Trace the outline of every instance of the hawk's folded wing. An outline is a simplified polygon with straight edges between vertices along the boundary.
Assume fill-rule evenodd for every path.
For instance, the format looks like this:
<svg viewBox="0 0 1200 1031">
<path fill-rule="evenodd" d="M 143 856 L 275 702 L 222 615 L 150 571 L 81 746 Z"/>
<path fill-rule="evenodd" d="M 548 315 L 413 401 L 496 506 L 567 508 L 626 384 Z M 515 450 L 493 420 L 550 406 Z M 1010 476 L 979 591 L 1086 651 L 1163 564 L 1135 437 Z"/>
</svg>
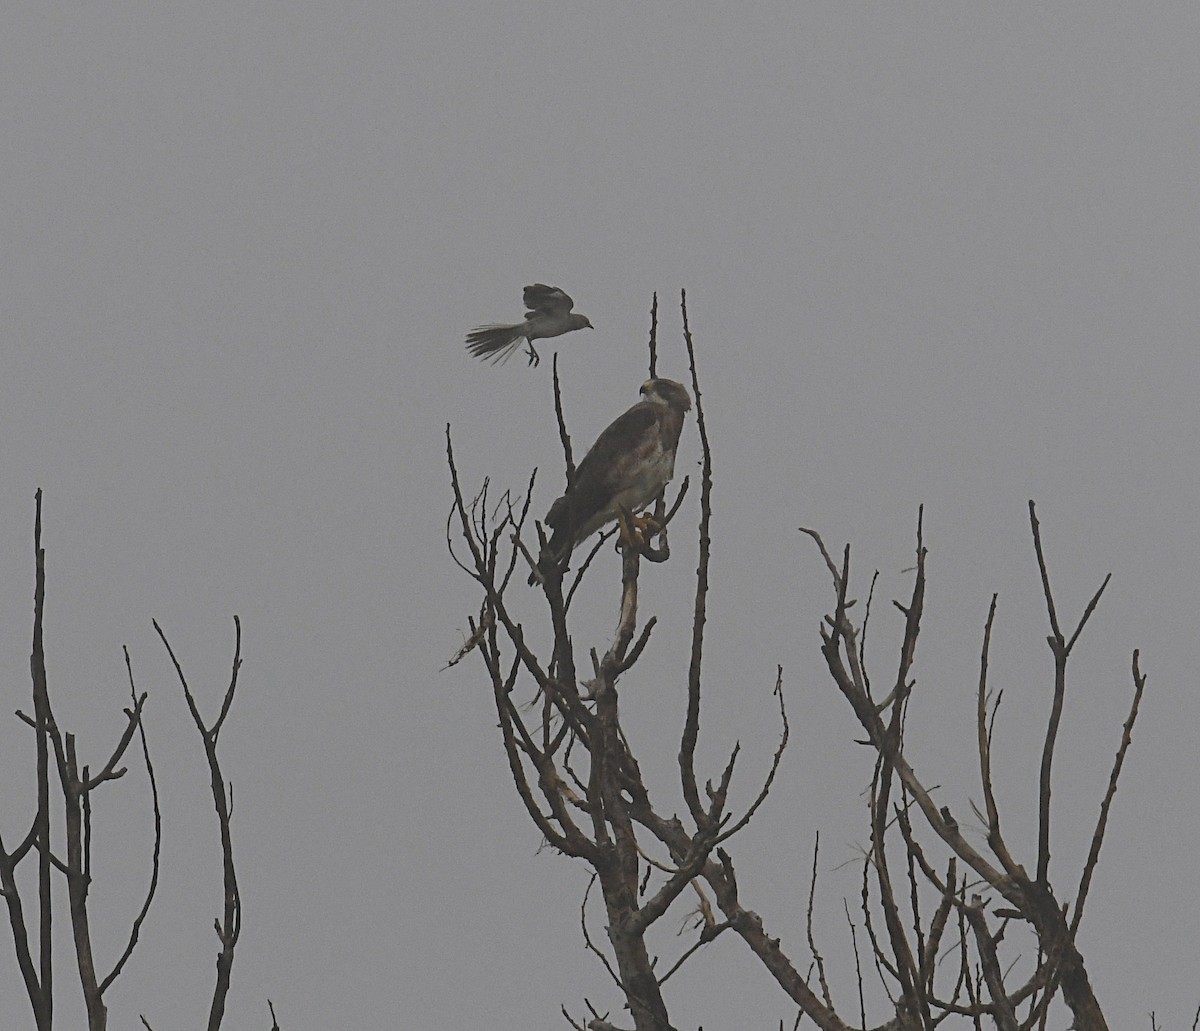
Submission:
<svg viewBox="0 0 1200 1031">
<path fill-rule="evenodd" d="M 633 499 L 626 496 L 640 487 L 643 476 L 641 465 L 659 445 L 660 406 L 641 401 L 621 415 L 605 429 L 580 464 L 569 490 L 553 504 L 545 519 L 561 543 L 569 548 L 600 525 L 616 517 L 616 506 L 622 502 L 633 504 Z"/>
</svg>

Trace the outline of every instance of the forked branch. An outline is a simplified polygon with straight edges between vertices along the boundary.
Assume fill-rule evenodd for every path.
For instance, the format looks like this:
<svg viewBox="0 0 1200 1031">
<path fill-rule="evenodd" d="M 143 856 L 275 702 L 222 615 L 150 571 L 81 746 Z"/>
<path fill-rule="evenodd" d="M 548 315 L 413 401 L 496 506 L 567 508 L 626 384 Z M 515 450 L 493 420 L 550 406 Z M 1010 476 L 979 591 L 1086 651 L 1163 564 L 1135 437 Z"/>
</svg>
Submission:
<svg viewBox="0 0 1200 1031">
<path fill-rule="evenodd" d="M 220 947 L 216 964 L 217 972 L 207 1025 L 208 1031 L 218 1031 L 223 1019 L 236 948 L 242 925 L 242 906 L 233 855 L 232 824 L 232 787 L 225 781 L 217 751 L 219 732 L 234 700 L 241 663 L 241 621 L 234 615 L 235 645 L 230 681 L 224 692 L 218 718 L 210 725 L 205 724 L 181 666 L 164 632 L 156 620 L 152 623 L 175 668 L 188 708 L 203 744 L 209 768 L 214 806 L 217 815 L 222 854 L 223 880 L 223 903 L 221 916 L 213 921 Z"/>
</svg>

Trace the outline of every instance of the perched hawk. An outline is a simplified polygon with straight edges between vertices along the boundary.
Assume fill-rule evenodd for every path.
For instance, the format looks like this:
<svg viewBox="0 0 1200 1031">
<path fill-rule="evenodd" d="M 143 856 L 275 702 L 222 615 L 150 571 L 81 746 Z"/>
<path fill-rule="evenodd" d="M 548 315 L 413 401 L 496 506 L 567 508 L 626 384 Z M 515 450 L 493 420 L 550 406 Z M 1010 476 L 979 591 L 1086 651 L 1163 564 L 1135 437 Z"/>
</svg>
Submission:
<svg viewBox="0 0 1200 1031">
<path fill-rule="evenodd" d="M 622 510 L 633 514 L 656 498 L 673 476 L 676 451 L 685 415 L 692 403 L 685 386 L 668 379 L 658 378 L 645 381 L 640 390 L 644 398 L 620 416 L 605 429 L 583 459 L 567 492 L 553 503 L 544 521 L 554 530 L 538 566 L 563 565 L 577 545 L 607 523 L 617 519 Z"/>
<path fill-rule="evenodd" d="M 574 301 L 563 290 L 543 284 L 534 284 L 525 287 L 523 300 L 527 310 L 524 322 L 516 324 L 490 324 L 476 328 L 467 335 L 466 345 L 474 356 L 495 361 L 505 361 L 524 339 L 528 344 L 529 365 L 537 365 L 540 359 L 532 344 L 532 340 L 554 337 L 574 330 L 593 327 L 586 316 L 571 311 Z"/>
</svg>

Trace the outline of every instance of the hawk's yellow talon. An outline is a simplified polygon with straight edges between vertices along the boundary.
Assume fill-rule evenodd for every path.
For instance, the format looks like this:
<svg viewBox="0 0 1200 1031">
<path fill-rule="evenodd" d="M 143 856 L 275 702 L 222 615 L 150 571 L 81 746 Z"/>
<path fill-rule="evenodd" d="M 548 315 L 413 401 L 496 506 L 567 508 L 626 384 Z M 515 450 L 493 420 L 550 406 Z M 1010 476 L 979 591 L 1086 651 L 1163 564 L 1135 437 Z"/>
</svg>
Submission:
<svg viewBox="0 0 1200 1031">
<path fill-rule="evenodd" d="M 617 514 L 619 527 L 618 544 L 624 550 L 631 549 L 640 550 L 639 536 L 635 516 L 623 507 L 619 507 Z"/>
<path fill-rule="evenodd" d="M 631 548 L 644 554 L 650 547 L 650 541 L 657 535 L 663 533 L 663 526 L 651 515 L 640 515 L 632 513 L 622 507 L 618 511 L 618 520 L 620 528 L 619 543 L 622 548 Z"/>
</svg>

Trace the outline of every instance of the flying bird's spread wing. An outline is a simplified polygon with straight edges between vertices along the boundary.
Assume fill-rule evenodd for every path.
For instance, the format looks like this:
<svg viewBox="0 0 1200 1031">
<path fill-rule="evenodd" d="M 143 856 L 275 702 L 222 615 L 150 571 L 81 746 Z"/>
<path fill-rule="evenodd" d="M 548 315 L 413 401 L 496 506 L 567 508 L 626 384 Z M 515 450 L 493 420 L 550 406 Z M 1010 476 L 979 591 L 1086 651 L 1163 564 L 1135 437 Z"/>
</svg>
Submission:
<svg viewBox="0 0 1200 1031">
<path fill-rule="evenodd" d="M 574 305 L 573 299 L 560 288 L 552 287 L 539 283 L 525 287 L 523 298 L 527 310 L 525 318 L 530 319 L 541 313 L 557 317 L 569 313 Z"/>
<path fill-rule="evenodd" d="M 581 328 L 592 328 L 588 317 L 572 311 L 574 301 L 561 289 L 538 283 L 527 286 L 524 291 L 524 302 L 527 309 L 524 322 L 512 324 L 491 324 L 478 327 L 470 332 L 466 339 L 466 346 L 474 356 L 502 363 L 513 353 L 523 340 L 528 343 L 530 364 L 535 366 L 540 359 L 532 345 L 532 340 L 553 337 Z"/>
<path fill-rule="evenodd" d="M 654 500 L 673 476 L 675 456 L 685 414 L 691 407 L 690 397 L 681 383 L 657 378 L 642 385 L 645 398 L 617 418 L 604 430 L 578 467 L 575 478 L 567 492 L 553 503 L 545 520 L 554 532 L 538 565 L 544 569 L 546 563 L 564 564 L 576 546 L 599 528 L 617 519 L 622 511 L 634 513 Z"/>
</svg>

